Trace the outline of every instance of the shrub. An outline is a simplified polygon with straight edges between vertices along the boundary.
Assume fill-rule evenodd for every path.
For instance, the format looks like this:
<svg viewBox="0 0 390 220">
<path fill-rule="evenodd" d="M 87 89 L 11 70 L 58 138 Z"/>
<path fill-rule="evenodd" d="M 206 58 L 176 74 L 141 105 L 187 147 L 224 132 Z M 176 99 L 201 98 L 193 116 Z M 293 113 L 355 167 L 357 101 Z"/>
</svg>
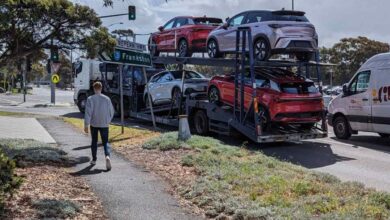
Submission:
<svg viewBox="0 0 390 220">
<path fill-rule="evenodd" d="M 7 157 L 0 151 L 0 216 L 3 211 L 3 203 L 6 196 L 11 195 L 14 191 L 16 189 L 21 185 L 22 180 L 14 174 L 15 164 L 15 162 L 11 160 Z"/>
<path fill-rule="evenodd" d="M 67 161 L 66 154 L 65 152 L 57 148 L 47 144 L 33 140 L 11 139 L 1 139 L 0 146 L 8 157 L 16 161 L 18 166 L 23 166 L 27 163 L 41 163 L 45 162 L 60 163 Z"/>
<path fill-rule="evenodd" d="M 45 200 L 40 200 L 33 202 L 33 206 L 38 212 L 39 217 L 44 219 L 51 218 L 60 219 L 71 218 L 77 215 L 78 212 L 80 212 L 80 207 L 76 204 L 70 201 L 65 200 L 61 200 L 43 199 Z"/>
</svg>

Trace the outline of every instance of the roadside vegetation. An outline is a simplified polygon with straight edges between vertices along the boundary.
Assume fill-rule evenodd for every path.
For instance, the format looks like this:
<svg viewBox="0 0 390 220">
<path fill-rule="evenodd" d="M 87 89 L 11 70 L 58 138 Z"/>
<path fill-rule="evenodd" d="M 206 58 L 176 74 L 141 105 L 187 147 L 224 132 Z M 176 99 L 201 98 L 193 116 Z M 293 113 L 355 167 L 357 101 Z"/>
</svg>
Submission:
<svg viewBox="0 0 390 220">
<path fill-rule="evenodd" d="M 102 206 L 97 198 L 91 191 L 87 183 L 80 177 L 72 175 L 67 167 L 76 163 L 83 162 L 78 158 L 67 157 L 66 153 L 55 146 L 32 140 L 8 139 L 0 139 L 0 219 L 106 219 Z"/>
<path fill-rule="evenodd" d="M 208 218 L 225 219 L 356 219 L 390 219 L 390 194 L 376 191 L 356 182 L 343 182 L 329 174 L 310 171 L 302 167 L 267 156 L 260 152 L 246 149 L 245 145 L 240 147 L 227 145 L 215 139 L 208 137 L 194 136 L 186 142 L 177 141 L 177 132 L 164 133 L 160 134 L 139 128 L 125 128 L 125 134 L 120 136 L 120 126 L 111 125 L 110 138 L 113 142 L 113 147 L 129 159 L 141 164 L 165 178 L 172 186 L 172 192 L 180 197 L 182 205 L 194 209 L 198 209 L 196 213 L 204 213 Z M 84 126 L 81 119 L 63 119 L 81 130 Z"/>
<path fill-rule="evenodd" d="M 313 172 L 298 166 L 269 157 L 261 153 L 247 150 L 244 146 L 240 148 L 223 144 L 217 140 L 207 137 L 194 136 L 186 142 L 177 141 L 177 132 L 163 134 L 146 142 L 142 147 L 146 149 L 156 149 L 164 151 L 186 148 L 191 149 L 196 153 L 190 153 L 182 157 L 182 166 L 193 166 L 198 172 L 199 176 L 193 182 L 178 189 L 181 195 L 203 209 L 208 217 L 231 217 L 235 219 L 310 219 L 314 218 L 327 219 L 390 219 L 390 194 L 379 192 L 365 188 L 362 184 L 354 182 L 342 182 L 334 176 L 322 173 Z"/>
</svg>

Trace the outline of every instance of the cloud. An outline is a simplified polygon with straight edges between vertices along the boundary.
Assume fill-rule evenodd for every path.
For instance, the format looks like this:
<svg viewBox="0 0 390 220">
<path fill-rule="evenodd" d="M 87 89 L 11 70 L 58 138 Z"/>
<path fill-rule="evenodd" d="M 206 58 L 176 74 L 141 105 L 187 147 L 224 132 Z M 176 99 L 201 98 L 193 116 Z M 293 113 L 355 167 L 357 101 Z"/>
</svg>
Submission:
<svg viewBox="0 0 390 220">
<path fill-rule="evenodd" d="M 124 22 L 122 26 L 116 25 L 109 28 L 112 30 L 119 28 L 131 28 L 137 33 L 150 33 L 156 31 L 158 26 L 162 25 L 173 17 L 181 15 L 210 16 L 223 18 L 230 17 L 242 11 L 248 10 L 263 9 L 277 10 L 282 8 L 291 9 L 291 0 L 168 0 L 168 3 L 164 0 L 114 0 L 114 7 L 103 8 L 103 0 L 74 0 L 74 2 L 90 6 L 96 10 L 99 15 L 115 14 L 120 13 L 127 13 L 127 5 L 135 5 L 137 8 L 137 21 L 128 21 L 127 16 L 105 19 L 102 22 L 107 26 L 116 22 Z M 390 20 L 390 15 L 389 11 L 390 5 L 390 0 L 372 0 L 368 1 L 356 0 L 295 0 L 295 4 L 296 10 L 307 11 L 307 16 L 316 27 L 319 34 L 320 42 L 321 46 L 331 46 L 344 37 L 355 37 L 360 35 L 386 42 L 390 42 L 390 28 L 387 27 Z M 148 37 L 140 37 L 138 40 L 144 43 L 147 41 Z"/>
</svg>

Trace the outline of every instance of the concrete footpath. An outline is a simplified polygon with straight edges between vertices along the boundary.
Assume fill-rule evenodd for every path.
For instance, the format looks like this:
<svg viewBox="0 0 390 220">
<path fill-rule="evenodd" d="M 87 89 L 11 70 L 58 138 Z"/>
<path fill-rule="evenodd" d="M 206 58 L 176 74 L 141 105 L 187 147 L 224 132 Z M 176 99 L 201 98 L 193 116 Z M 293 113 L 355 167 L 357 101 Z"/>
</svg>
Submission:
<svg viewBox="0 0 390 220">
<path fill-rule="evenodd" d="M 4 138 L 27 139 L 33 139 L 42 142 L 51 144 L 56 142 L 46 130 L 42 126 L 35 118 L 20 118 L 0 116 L 0 138 Z"/>
<path fill-rule="evenodd" d="M 105 166 L 104 154 L 101 146 L 99 148 L 97 166 L 91 167 L 88 162 L 76 165 L 73 175 L 85 177 L 89 182 L 93 190 L 101 199 L 106 212 L 110 219 L 151 220 L 173 220 L 202 219 L 188 214 L 182 209 L 174 198 L 165 191 L 166 186 L 163 181 L 124 159 L 114 152 L 112 154 L 112 170 L 106 173 Z M 48 118 L 40 118 L 39 121 L 63 149 L 71 155 L 78 158 L 90 156 L 90 138 L 82 134 L 69 125 L 58 119 Z"/>
</svg>

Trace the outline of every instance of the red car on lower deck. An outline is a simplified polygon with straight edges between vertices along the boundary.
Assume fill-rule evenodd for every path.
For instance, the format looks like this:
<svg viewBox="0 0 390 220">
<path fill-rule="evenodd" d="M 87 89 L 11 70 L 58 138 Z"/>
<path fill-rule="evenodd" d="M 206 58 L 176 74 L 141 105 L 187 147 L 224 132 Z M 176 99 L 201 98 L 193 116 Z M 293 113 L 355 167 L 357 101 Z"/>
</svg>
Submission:
<svg viewBox="0 0 390 220">
<path fill-rule="evenodd" d="M 158 56 L 160 52 L 177 52 L 180 57 L 191 57 L 194 52 L 206 52 L 206 41 L 209 33 L 223 23 L 222 19 L 217 18 L 203 17 L 197 17 L 184 16 L 180 17 L 176 17 L 167 22 L 164 26 L 160 26 L 158 32 L 153 33 L 149 42 L 148 46 L 152 56 Z"/>
<path fill-rule="evenodd" d="M 270 123 L 289 124 L 300 124 L 306 128 L 310 128 L 322 119 L 322 115 L 324 108 L 322 96 L 312 81 L 286 70 L 278 68 L 255 68 L 255 74 L 259 112 L 263 121 L 263 128 L 267 127 Z M 208 94 L 210 102 L 234 105 L 234 75 L 227 75 L 223 76 L 216 76 L 212 78 L 209 84 Z M 253 88 L 251 81 L 249 72 L 245 79 L 244 106 L 247 111 L 251 107 L 253 100 L 252 96 Z"/>
</svg>

